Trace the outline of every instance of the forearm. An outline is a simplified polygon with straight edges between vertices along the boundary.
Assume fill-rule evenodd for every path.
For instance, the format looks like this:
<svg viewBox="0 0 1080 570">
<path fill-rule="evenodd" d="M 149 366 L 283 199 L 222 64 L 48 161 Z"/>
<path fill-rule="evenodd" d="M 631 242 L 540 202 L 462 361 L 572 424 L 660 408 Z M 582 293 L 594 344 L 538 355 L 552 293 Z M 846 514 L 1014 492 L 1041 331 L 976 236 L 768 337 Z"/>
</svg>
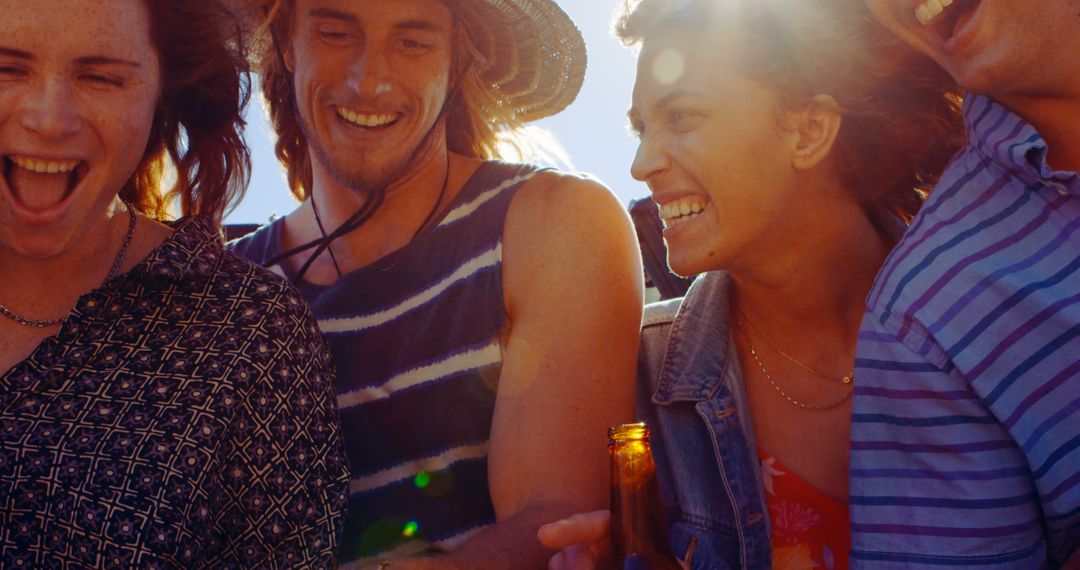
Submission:
<svg viewBox="0 0 1080 570">
<path fill-rule="evenodd" d="M 543 525 L 569 516 L 577 510 L 571 505 L 537 501 L 531 504 L 518 513 L 483 530 L 455 549 L 438 555 L 391 561 L 390 570 L 491 570 L 512 568 L 516 570 L 545 569 L 552 552 L 541 545 L 537 538 L 538 529 Z"/>
</svg>

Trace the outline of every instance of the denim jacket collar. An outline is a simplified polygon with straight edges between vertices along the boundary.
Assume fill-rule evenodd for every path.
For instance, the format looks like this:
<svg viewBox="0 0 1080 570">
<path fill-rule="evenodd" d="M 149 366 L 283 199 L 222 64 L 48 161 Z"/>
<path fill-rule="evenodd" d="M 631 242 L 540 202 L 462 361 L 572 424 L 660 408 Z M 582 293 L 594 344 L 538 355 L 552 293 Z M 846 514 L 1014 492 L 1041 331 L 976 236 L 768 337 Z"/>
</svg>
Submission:
<svg viewBox="0 0 1080 570">
<path fill-rule="evenodd" d="M 699 277 L 691 286 L 680 306 L 671 327 L 669 339 L 661 370 L 661 375 L 652 399 L 655 404 L 662 405 L 678 401 L 703 401 L 711 398 L 723 386 L 732 352 L 730 347 L 729 300 L 733 285 L 730 275 L 725 272 L 712 272 Z"/>
</svg>

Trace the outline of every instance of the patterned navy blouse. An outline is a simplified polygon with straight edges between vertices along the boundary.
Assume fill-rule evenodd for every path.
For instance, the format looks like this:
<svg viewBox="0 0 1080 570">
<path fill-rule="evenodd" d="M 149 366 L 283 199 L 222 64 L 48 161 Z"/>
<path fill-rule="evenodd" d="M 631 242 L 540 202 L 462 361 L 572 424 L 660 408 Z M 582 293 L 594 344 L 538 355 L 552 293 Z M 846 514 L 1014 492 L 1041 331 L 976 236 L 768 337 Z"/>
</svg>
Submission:
<svg viewBox="0 0 1080 570">
<path fill-rule="evenodd" d="M 224 251 L 213 223 L 203 217 L 182 222 L 173 236 L 134 269 L 82 298 L 57 335 L 45 340 L 30 357 L 0 376 L 0 568 L 264 568 L 333 566 L 347 482 L 332 383 L 332 365 L 325 343 L 301 298 L 286 282 Z"/>
</svg>

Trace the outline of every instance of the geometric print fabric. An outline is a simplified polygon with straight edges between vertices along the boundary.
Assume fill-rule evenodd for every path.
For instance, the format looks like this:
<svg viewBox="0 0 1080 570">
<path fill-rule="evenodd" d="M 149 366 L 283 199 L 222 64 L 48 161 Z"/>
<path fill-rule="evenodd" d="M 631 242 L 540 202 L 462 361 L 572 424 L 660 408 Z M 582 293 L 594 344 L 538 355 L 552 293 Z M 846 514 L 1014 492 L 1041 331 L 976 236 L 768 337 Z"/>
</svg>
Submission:
<svg viewBox="0 0 1080 570">
<path fill-rule="evenodd" d="M 135 268 L 82 298 L 57 335 L 45 340 L 28 358 L 0 376 L 0 568 L 290 568 L 333 567 L 348 481 L 333 390 L 333 371 L 325 342 L 299 295 L 284 281 L 224 251 L 212 222 L 204 217 L 182 221 L 172 237 Z"/>
</svg>

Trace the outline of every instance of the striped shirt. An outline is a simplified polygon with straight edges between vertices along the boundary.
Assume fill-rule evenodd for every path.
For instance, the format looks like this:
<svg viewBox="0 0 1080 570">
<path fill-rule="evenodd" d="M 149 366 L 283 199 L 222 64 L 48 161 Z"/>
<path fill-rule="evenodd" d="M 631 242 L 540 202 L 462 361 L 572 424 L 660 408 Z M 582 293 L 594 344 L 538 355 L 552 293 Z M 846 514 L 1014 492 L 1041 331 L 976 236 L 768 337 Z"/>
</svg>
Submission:
<svg viewBox="0 0 1080 570">
<path fill-rule="evenodd" d="M 342 564 L 364 562 L 368 558 L 412 554 L 430 547 L 452 548 L 495 520 L 487 479 L 488 442 L 502 360 L 501 336 L 507 331 L 502 285 L 502 232 L 505 215 L 515 192 L 538 172 L 534 167 L 487 162 L 471 177 L 438 225 L 368 267 L 346 274 L 333 285 L 321 287 L 302 282 L 297 285 L 309 302 L 334 354 L 338 376 L 337 393 L 351 475 L 349 503 L 340 557 Z M 232 246 L 239 254 L 263 263 L 282 250 L 280 222 L 275 222 Z"/>
<path fill-rule="evenodd" d="M 1080 543 L 1080 179 L 1075 172 L 1054 172 L 1046 163 L 1047 145 L 1030 124 L 990 98 L 969 95 L 963 108 L 970 142 L 947 167 L 935 190 L 881 270 L 869 296 L 858 344 L 852 435 L 850 500 L 854 567 L 926 567 L 1033 568 L 1061 564 Z"/>
</svg>

